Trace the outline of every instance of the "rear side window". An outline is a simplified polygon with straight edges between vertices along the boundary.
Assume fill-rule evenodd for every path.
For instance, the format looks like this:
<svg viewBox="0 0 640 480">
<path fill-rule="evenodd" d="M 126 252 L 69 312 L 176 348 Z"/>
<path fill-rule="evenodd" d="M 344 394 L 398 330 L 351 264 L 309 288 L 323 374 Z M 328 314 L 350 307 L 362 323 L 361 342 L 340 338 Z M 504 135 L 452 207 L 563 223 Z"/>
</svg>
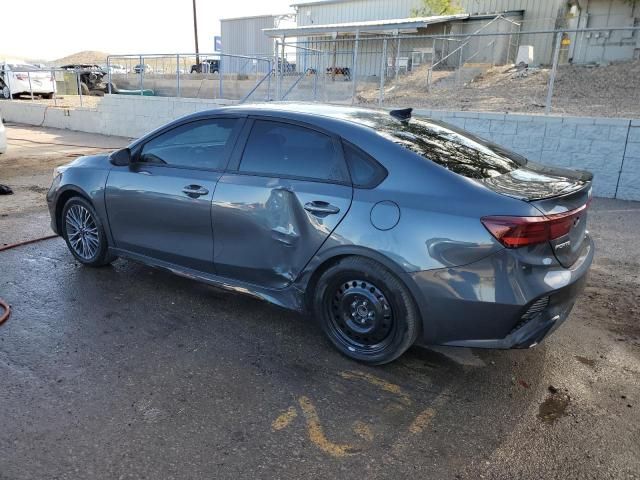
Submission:
<svg viewBox="0 0 640 480">
<path fill-rule="evenodd" d="M 343 141 L 343 147 L 345 158 L 347 162 L 353 185 L 359 188 L 373 188 L 379 184 L 387 175 L 387 171 L 376 161 L 363 151 L 347 142 Z"/>
<path fill-rule="evenodd" d="M 334 147 L 333 139 L 327 135 L 301 126 L 271 121 L 256 120 L 253 126 L 246 145 L 239 168 L 240 171 L 271 176 L 299 177 L 322 181 L 343 182 L 347 180 L 347 173 L 343 164 Z"/>
<path fill-rule="evenodd" d="M 225 148 L 237 121 L 236 119 L 209 119 L 192 122 L 182 125 L 162 134 L 146 143 L 143 148 L 140 157 L 139 162 L 191 168 L 206 169 L 221 169 L 225 167 Z"/>
</svg>

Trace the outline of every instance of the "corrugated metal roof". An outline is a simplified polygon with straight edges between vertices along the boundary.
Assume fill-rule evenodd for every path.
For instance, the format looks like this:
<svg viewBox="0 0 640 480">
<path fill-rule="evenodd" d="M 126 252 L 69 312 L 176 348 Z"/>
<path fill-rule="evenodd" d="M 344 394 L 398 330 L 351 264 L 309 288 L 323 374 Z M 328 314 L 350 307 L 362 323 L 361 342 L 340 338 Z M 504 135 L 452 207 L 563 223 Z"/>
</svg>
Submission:
<svg viewBox="0 0 640 480">
<path fill-rule="evenodd" d="M 458 20 L 463 20 L 469 18 L 470 14 L 458 14 L 454 15 L 421 17 L 415 17 L 398 19 L 378 20 L 342 23 L 318 25 L 309 25 L 297 27 L 285 28 L 269 28 L 263 30 L 266 35 L 273 37 L 283 36 L 302 35 L 325 34 L 328 32 L 360 32 L 425 28 L 430 24 L 434 24 Z"/>
<path fill-rule="evenodd" d="M 265 14 L 261 15 L 243 16 L 235 17 L 221 18 L 220 20 L 221 22 L 228 21 L 245 20 L 261 18 L 269 18 L 269 17 L 273 18 L 284 15 L 292 15 L 290 14 L 284 14 L 280 15 L 270 14 Z"/>
<path fill-rule="evenodd" d="M 297 2 L 290 4 L 294 7 L 297 6 L 314 5 L 319 4 L 323 4 L 338 3 L 346 1 L 353 1 L 351 0 L 310 0 L 304 1 L 305 0 Z"/>
</svg>

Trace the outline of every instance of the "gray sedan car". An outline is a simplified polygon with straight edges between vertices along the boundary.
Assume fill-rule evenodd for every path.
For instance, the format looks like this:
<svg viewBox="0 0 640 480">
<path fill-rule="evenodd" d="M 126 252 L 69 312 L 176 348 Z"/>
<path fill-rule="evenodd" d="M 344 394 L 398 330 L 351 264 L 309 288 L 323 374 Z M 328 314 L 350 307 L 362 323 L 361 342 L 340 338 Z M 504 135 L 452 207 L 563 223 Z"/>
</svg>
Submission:
<svg viewBox="0 0 640 480">
<path fill-rule="evenodd" d="M 102 266 L 121 256 L 224 288 L 253 295 L 285 308 L 311 313 L 336 348 L 349 357 L 374 365 L 393 361 L 414 343 L 497 348 L 524 348 L 534 346 L 566 319 L 584 284 L 595 250 L 586 226 L 592 176 L 588 173 L 545 167 L 449 125 L 412 115 L 411 109 L 388 111 L 301 104 L 264 104 L 222 108 L 183 117 L 110 154 L 86 156 L 58 169 L 47 197 L 54 231 L 64 238 L 73 256 L 84 265 Z"/>
</svg>

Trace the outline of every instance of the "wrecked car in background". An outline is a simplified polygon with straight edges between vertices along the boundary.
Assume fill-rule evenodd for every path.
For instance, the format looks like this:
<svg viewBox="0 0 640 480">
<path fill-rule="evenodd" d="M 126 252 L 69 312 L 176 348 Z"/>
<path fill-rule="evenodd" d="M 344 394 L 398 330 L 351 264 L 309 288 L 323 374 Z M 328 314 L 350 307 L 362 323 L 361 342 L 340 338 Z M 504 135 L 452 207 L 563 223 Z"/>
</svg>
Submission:
<svg viewBox="0 0 640 480">
<path fill-rule="evenodd" d="M 5 99 L 18 98 L 22 95 L 33 95 L 48 99 L 52 99 L 56 91 L 56 84 L 54 76 L 50 71 L 41 69 L 35 65 L 24 63 L 6 63 L 0 63 L 0 95 Z"/>
<path fill-rule="evenodd" d="M 102 96 L 109 91 L 108 81 L 105 78 L 107 72 L 97 65 L 93 64 L 69 64 L 59 67 L 62 69 L 71 71 L 75 71 L 78 73 L 80 85 L 80 91 L 82 95 Z M 117 89 L 112 82 L 111 87 L 112 93 L 117 93 Z"/>
</svg>

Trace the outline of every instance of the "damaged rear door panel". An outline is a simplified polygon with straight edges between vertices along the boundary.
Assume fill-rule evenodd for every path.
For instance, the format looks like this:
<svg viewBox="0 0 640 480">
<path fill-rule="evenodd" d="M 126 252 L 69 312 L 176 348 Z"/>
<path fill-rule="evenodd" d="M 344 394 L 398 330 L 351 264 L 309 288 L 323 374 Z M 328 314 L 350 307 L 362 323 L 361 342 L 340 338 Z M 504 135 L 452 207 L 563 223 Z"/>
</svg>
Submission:
<svg viewBox="0 0 640 480">
<path fill-rule="evenodd" d="M 346 214 L 351 204 L 352 188 L 340 145 L 331 135 L 297 124 L 256 118 L 246 126 L 244 138 L 239 141 L 239 153 L 217 185 L 213 201 L 214 261 L 218 275 L 270 288 L 279 289 L 290 285 Z"/>
</svg>

